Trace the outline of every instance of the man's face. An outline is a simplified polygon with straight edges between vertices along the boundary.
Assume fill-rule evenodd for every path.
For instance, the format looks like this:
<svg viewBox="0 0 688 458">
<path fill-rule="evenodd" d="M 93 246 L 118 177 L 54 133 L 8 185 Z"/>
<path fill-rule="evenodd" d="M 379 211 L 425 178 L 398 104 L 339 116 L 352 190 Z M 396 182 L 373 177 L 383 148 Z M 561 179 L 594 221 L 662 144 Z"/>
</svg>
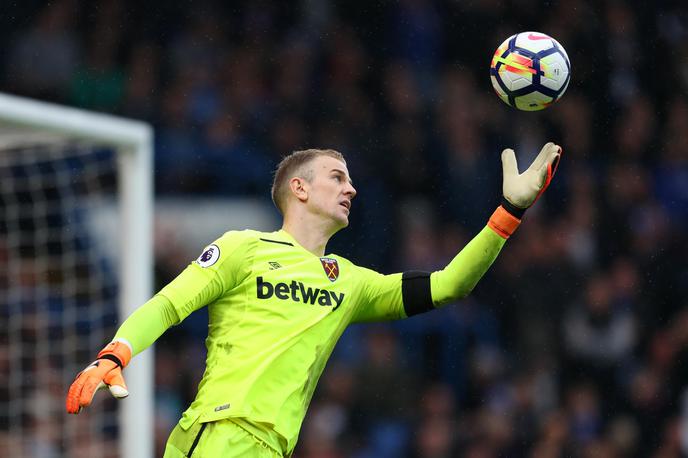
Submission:
<svg viewBox="0 0 688 458">
<path fill-rule="evenodd" d="M 308 205 L 313 213 L 319 214 L 336 222 L 336 228 L 340 229 L 347 226 L 352 200 L 356 196 L 356 191 L 352 184 L 346 165 L 337 159 L 329 156 L 318 156 L 310 163 L 313 173 L 312 180 L 306 184 L 308 192 Z"/>
</svg>

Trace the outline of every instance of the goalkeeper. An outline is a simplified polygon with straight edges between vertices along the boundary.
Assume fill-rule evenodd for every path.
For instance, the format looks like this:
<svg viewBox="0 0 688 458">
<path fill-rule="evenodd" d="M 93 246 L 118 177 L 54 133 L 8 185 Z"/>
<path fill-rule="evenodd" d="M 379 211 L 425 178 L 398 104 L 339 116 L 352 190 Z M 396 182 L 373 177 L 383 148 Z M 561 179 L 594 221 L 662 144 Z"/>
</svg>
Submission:
<svg viewBox="0 0 688 458">
<path fill-rule="evenodd" d="M 518 227 L 523 215 L 549 184 L 559 162 L 561 147 L 548 142 L 528 169 L 519 175 L 514 150 L 503 151 L 503 199 L 484 227 L 443 270 L 432 272 L 409 272 L 385 275 L 360 267 L 335 254 L 324 254 L 329 237 L 346 226 L 355 192 L 343 155 L 333 150 L 308 150 L 295 152 L 283 159 L 276 170 L 272 190 L 273 201 L 284 217 L 281 231 L 267 233 L 248 230 L 227 232 L 208 247 L 181 274 L 125 320 L 112 341 L 98 354 L 97 359 L 77 375 L 65 399 L 67 412 L 75 414 L 90 404 L 97 388 L 107 386 L 116 398 L 128 395 L 122 372 L 132 357 L 149 346 L 171 326 L 179 323 L 194 311 L 207 305 L 209 312 L 206 369 L 194 400 L 170 435 L 165 450 L 165 458 L 200 457 L 289 457 L 295 448 L 301 424 L 317 382 L 338 338 L 350 323 L 401 319 L 431 310 L 469 294 L 497 256 L 506 240 Z"/>
</svg>

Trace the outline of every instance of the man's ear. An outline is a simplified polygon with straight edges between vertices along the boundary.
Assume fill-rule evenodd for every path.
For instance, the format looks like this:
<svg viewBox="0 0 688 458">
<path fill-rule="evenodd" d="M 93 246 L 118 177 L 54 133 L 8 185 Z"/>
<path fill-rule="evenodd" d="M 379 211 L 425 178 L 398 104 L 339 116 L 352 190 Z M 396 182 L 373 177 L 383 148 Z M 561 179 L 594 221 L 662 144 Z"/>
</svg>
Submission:
<svg viewBox="0 0 688 458">
<path fill-rule="evenodd" d="M 290 189 L 293 195 L 295 195 L 300 201 L 304 202 L 307 200 L 308 196 L 307 182 L 302 178 L 298 177 L 294 177 L 290 179 L 289 184 Z"/>
</svg>

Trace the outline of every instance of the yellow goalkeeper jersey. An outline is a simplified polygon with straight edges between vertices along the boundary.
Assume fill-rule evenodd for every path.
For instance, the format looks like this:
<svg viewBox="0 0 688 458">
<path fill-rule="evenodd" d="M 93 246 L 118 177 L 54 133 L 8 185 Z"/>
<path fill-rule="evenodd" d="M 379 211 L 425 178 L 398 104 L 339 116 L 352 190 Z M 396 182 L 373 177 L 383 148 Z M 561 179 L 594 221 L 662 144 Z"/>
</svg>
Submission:
<svg viewBox="0 0 688 458">
<path fill-rule="evenodd" d="M 248 422 L 279 434 L 284 453 L 290 453 L 295 446 L 301 425 L 317 382 L 337 340 L 349 324 L 355 322 L 399 319 L 416 312 L 405 310 L 402 295 L 409 302 L 429 302 L 429 284 L 426 292 L 402 291 L 402 274 L 385 275 L 360 267 L 337 255 L 316 256 L 298 244 L 288 233 L 281 231 L 267 233 L 247 230 L 228 232 L 212 244 L 173 281 L 158 293 L 169 299 L 181 320 L 197 309 L 207 305 L 209 310 L 206 369 L 194 401 L 184 415 L 182 421 L 212 421 L 229 418 Z"/>
</svg>

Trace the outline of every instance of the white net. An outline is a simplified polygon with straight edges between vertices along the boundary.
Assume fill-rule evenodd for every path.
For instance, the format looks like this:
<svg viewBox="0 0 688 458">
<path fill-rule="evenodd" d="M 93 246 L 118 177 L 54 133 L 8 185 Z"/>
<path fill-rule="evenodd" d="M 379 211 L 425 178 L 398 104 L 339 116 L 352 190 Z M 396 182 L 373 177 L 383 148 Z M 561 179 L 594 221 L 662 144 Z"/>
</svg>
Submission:
<svg viewBox="0 0 688 458">
<path fill-rule="evenodd" d="M 83 368 L 116 331 L 118 283 L 116 262 L 108 251 L 117 241 L 105 239 L 98 229 L 99 217 L 105 208 L 116 208 L 117 168 L 115 151 L 102 146 L 69 140 L 56 135 L 4 129 L 0 128 L 0 450 L 0 454 L 15 457 L 119 457 L 117 403 L 104 393 L 97 393 L 93 406 L 75 417 L 66 415 L 64 404 L 66 391 L 77 372 Z"/>
</svg>

